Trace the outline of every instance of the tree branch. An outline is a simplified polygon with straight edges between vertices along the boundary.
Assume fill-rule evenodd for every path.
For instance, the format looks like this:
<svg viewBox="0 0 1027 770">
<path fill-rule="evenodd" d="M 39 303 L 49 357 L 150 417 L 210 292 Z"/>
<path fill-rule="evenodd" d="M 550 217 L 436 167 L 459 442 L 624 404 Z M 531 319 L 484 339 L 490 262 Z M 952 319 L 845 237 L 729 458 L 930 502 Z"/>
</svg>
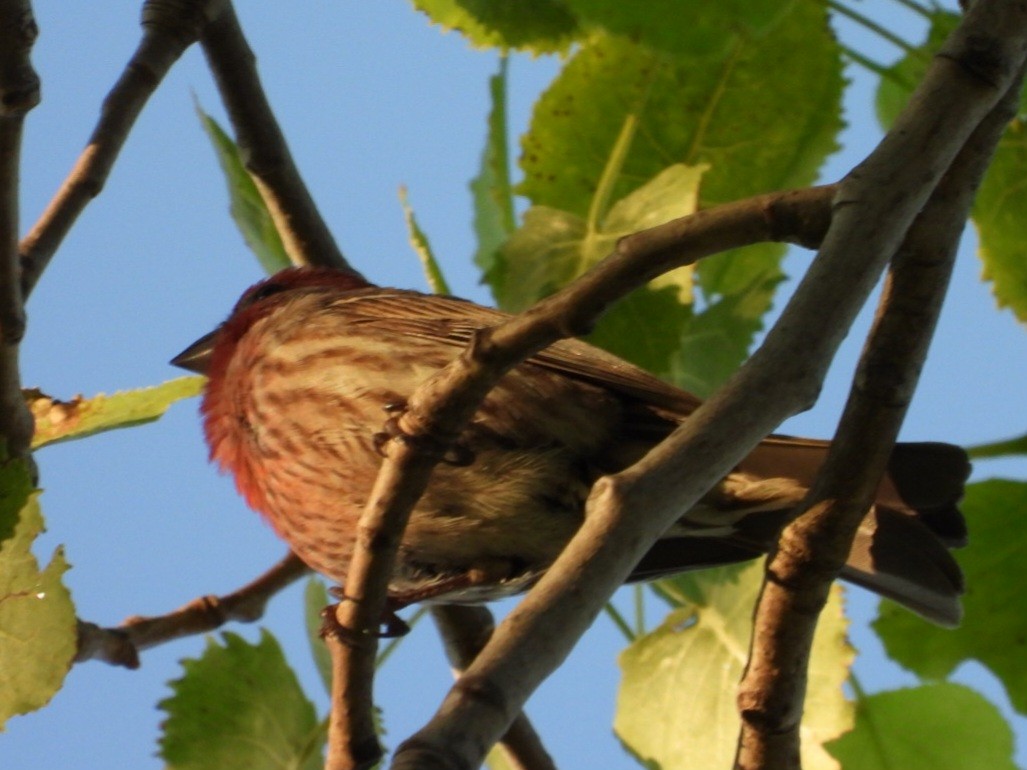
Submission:
<svg viewBox="0 0 1027 770">
<path fill-rule="evenodd" d="M 140 651 L 180 638 L 213 630 L 230 621 L 252 622 L 263 616 L 268 599 L 310 571 L 292 552 L 262 575 L 234 592 L 223 596 L 203 596 L 166 615 L 150 617 L 133 616 L 115 628 L 106 628 L 84 621 L 78 621 L 78 650 L 75 661 L 79 662 L 94 659 L 129 668 L 138 668 Z"/>
<path fill-rule="evenodd" d="M 830 360 L 883 269 L 940 178 L 973 131 L 1009 87 L 1027 49 L 1027 8 L 1000 0 L 977 0 L 880 146 L 840 185 L 831 224 L 820 252 L 782 316 L 760 348 L 736 375 L 667 439 L 634 466 L 596 482 L 586 508 L 586 521 L 556 562 L 503 623 L 463 677 L 455 684 L 430 722 L 396 751 L 393 768 L 464 768 L 478 766 L 486 750 L 503 733 L 534 688 L 561 662 L 608 598 L 650 546 L 666 529 L 786 417 L 808 406 L 817 395 Z M 498 346 L 514 338 L 512 330 L 533 323 L 546 328 L 538 308 L 483 336 L 458 366 L 468 367 L 468 360 L 500 362 L 509 350 Z M 580 314 L 569 306 L 564 317 L 551 322 L 556 329 L 580 332 Z M 421 407 L 425 399 L 420 390 L 413 400 Z"/>
<path fill-rule="evenodd" d="M 290 259 L 297 265 L 321 265 L 356 273 L 344 258 L 299 173 L 260 82 L 254 55 L 246 41 L 231 2 L 226 2 L 223 11 L 202 30 L 200 41 L 234 129 L 240 152 L 245 164 L 269 210 Z"/>
<path fill-rule="evenodd" d="M 975 194 L 1003 131 L 1018 109 L 1022 72 L 1005 97 L 977 128 L 910 229 L 891 266 L 874 328 L 869 336 L 837 434 L 816 483 L 802 507 L 800 516 L 783 531 L 778 550 L 768 559 L 767 574 L 757 608 L 749 661 L 739 689 L 739 707 L 742 719 L 736 767 L 754 770 L 793 770 L 800 767 L 800 729 L 809 660 L 816 624 L 833 582 L 846 562 L 856 532 L 872 502 L 919 378 L 954 265 L 958 245 Z"/>
<path fill-rule="evenodd" d="M 494 620 L 490 611 L 483 606 L 461 605 L 433 605 L 430 611 L 444 643 L 446 653 L 455 674 L 459 677 L 473 661 L 492 635 L 494 628 Z M 556 770 L 556 766 L 524 711 L 517 715 L 498 745 L 504 753 L 507 766 L 513 770 Z"/>
<path fill-rule="evenodd" d="M 26 322 L 19 272 L 18 236 L 19 222 L 19 178 L 21 141 L 24 117 L 40 100 L 40 83 L 29 57 L 38 29 L 28 0 L 0 0 L 0 455 L 27 459 L 34 477 L 35 471 L 29 452 L 33 429 L 33 419 L 22 396 L 19 363 L 19 348 Z"/>
<path fill-rule="evenodd" d="M 29 295 L 66 235 L 88 203 L 100 193 L 131 128 L 146 102 L 175 62 L 189 45 L 197 40 L 201 29 L 218 11 L 225 0 L 145 0 L 142 11 L 143 37 L 122 74 L 104 100 L 99 120 L 75 165 L 37 222 L 21 242 L 21 287 L 25 297 Z"/>
</svg>

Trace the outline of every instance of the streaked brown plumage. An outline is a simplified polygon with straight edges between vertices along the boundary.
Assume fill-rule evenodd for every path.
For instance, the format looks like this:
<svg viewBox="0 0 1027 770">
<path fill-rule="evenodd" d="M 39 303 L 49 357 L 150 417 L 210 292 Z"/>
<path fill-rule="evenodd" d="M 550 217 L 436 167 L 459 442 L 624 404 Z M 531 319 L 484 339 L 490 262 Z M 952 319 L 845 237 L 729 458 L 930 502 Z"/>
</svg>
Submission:
<svg viewBox="0 0 1027 770">
<path fill-rule="evenodd" d="M 475 329 L 501 322 L 504 314 L 462 300 L 370 286 L 348 275 L 325 269 L 289 269 L 249 289 L 220 328 L 186 350 L 173 363 L 209 374 L 202 407 L 211 458 L 234 475 L 240 492 L 312 568 L 343 584 L 357 523 L 381 462 L 374 437 L 386 420 L 386 407 L 403 403 L 421 381 L 459 354 Z M 482 601 L 525 590 L 545 571 L 580 524 L 584 501 L 594 480 L 633 462 L 697 408 L 697 398 L 581 341 L 569 340 L 552 346 L 507 374 L 488 397 L 459 440 L 468 464 L 441 463 L 410 520 L 390 590 L 398 603 L 434 598 L 449 601 Z M 944 625 L 958 622 L 962 577 L 946 547 L 963 544 L 966 529 L 956 507 L 969 467 L 963 451 L 949 444 L 898 444 L 876 504 L 863 523 L 844 575 Z M 632 575 L 635 580 L 752 558 L 768 549 L 788 510 L 803 497 L 825 454 L 826 442 L 771 436 L 652 549 Z"/>
</svg>

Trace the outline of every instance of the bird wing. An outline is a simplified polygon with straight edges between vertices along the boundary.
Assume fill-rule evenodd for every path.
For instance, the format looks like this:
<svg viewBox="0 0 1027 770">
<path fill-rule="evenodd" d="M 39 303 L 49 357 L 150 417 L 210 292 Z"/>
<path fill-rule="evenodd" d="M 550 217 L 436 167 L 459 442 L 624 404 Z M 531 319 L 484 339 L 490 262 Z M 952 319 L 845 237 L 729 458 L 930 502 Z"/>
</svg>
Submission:
<svg viewBox="0 0 1027 770">
<path fill-rule="evenodd" d="M 346 310 L 347 323 L 384 325 L 392 333 L 436 340 L 458 347 L 465 347 L 478 330 L 500 324 L 512 318 L 509 314 L 456 298 L 398 290 L 385 290 L 376 288 L 352 292 L 335 303 Z M 687 416 L 702 404 L 700 399 L 603 350 L 577 339 L 565 339 L 555 343 L 526 360 L 529 364 L 607 389 L 669 412 L 678 417 Z M 411 303 L 412 295 L 418 299 Z"/>
</svg>

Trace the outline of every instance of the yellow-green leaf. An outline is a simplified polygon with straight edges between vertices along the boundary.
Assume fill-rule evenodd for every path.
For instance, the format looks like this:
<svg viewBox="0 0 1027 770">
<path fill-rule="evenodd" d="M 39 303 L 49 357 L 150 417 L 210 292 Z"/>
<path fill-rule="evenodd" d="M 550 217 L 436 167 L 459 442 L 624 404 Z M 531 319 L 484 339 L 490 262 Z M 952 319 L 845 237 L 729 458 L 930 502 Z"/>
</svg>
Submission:
<svg viewBox="0 0 1027 770">
<path fill-rule="evenodd" d="M 765 34 L 795 5 L 794 0 L 723 0 L 713 3 L 702 0 L 650 0 L 644 4 L 628 3 L 618 0 L 566 0 L 566 4 L 584 21 L 603 27 L 607 31 L 641 42 L 654 48 L 687 59 L 726 57 L 735 45 L 746 42 Z"/>
<path fill-rule="evenodd" d="M 236 634 L 223 633 L 223 647 L 211 637 L 202 658 L 183 661 L 184 676 L 170 683 L 175 694 L 158 704 L 168 714 L 160 744 L 160 753 L 169 770 L 318 770 L 323 767 L 322 749 L 326 733 L 324 725 L 318 720 L 313 706 L 303 693 L 276 640 L 264 629 L 257 644 L 252 644 Z"/>
<path fill-rule="evenodd" d="M 200 376 L 189 376 L 169 381 L 157 386 L 117 392 L 111 395 L 100 394 L 88 399 L 77 395 L 69 401 L 63 401 L 49 396 L 37 390 L 25 390 L 26 401 L 35 418 L 35 431 L 32 446 L 38 448 L 57 442 L 86 437 L 101 432 L 143 424 L 160 418 L 171 404 L 179 400 L 195 396 L 201 392 L 205 378 Z"/>
<path fill-rule="evenodd" d="M 41 570 L 31 550 L 33 542 L 44 528 L 38 501 L 38 491 L 33 491 L 24 462 L 6 461 L 0 468 L 0 731 L 11 716 L 26 713 L 44 706 L 60 688 L 76 652 L 76 617 L 70 594 L 62 583 L 62 575 L 68 568 L 61 547 L 56 550 L 49 564 Z"/>
<path fill-rule="evenodd" d="M 756 563 L 694 573 L 661 582 L 663 596 L 673 599 L 678 606 L 658 629 L 634 642 L 621 656 L 622 679 L 614 727 L 623 744 L 642 762 L 662 770 L 701 770 L 731 766 L 740 724 L 735 696 L 750 644 L 752 611 L 763 576 L 762 564 Z M 852 704 L 845 699 L 842 691 L 854 654 L 847 642 L 840 588 L 836 586 L 821 618 L 815 637 L 802 732 L 802 761 L 806 770 L 838 770 L 839 764 L 826 753 L 824 744 L 849 730 L 853 723 Z"/>
<path fill-rule="evenodd" d="M 966 497 L 961 505 L 971 533 L 970 545 L 956 554 L 966 576 L 967 591 L 963 601 L 965 613 L 961 626 L 955 629 L 943 629 L 933 626 L 893 603 L 882 600 L 879 617 L 874 625 L 891 657 L 923 678 L 939 679 L 947 676 L 964 661 L 977 660 L 992 671 L 1005 687 L 1012 704 L 1021 713 L 1027 714 L 1027 603 L 1023 589 L 1027 581 L 1027 561 L 1023 557 L 1027 542 L 1022 513 L 1027 509 L 1027 483 L 1007 480 L 991 480 L 968 486 Z"/>
<path fill-rule="evenodd" d="M 562 3 L 555 0 L 413 0 L 414 6 L 443 28 L 457 31 L 464 35 L 472 45 L 481 48 L 517 49 L 539 54 L 565 51 L 579 33 L 577 22 Z"/>
<path fill-rule="evenodd" d="M 272 274 L 291 265 L 289 258 L 276 226 L 264 200 L 245 166 L 237 145 L 211 116 L 207 114 L 196 104 L 197 113 L 214 149 L 225 179 L 230 201 L 230 213 L 246 244 L 251 249 L 266 272 Z"/>
<path fill-rule="evenodd" d="M 838 758 L 847 770 L 895 770 L 899 768 L 930 768 L 934 770 L 1017 770 L 1013 759 L 1013 735 L 1009 726 L 993 704 L 971 689 L 957 684 L 944 683 L 878 693 L 860 698 L 856 705 L 856 728 L 828 746 L 832 755 Z"/>
</svg>

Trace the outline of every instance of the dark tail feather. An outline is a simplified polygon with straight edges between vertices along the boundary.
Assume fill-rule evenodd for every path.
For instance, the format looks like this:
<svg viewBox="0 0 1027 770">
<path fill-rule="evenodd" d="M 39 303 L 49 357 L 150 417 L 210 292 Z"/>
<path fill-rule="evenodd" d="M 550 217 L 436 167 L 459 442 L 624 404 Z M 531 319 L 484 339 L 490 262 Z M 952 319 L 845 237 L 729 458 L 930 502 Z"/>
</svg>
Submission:
<svg viewBox="0 0 1027 770">
<path fill-rule="evenodd" d="M 965 482 L 970 472 L 970 465 L 966 452 L 958 446 L 934 442 L 898 443 L 892 453 L 886 477 L 882 481 L 876 497 L 877 504 L 917 518 L 949 547 L 960 547 L 966 545 L 967 533 L 965 522 L 957 506 L 963 495 Z M 768 478 L 780 477 L 796 479 L 806 487 L 811 486 L 826 456 L 829 442 L 778 436 L 772 436 L 758 446 L 741 464 L 740 470 Z"/>
<path fill-rule="evenodd" d="M 842 574 L 845 579 L 898 602 L 937 624 L 950 627 L 958 625 L 963 615 L 959 597 L 964 591 L 963 577 L 958 565 L 942 542 L 917 518 L 884 508 L 879 508 L 867 515 L 859 529 Z"/>
<path fill-rule="evenodd" d="M 959 598 L 963 591 L 963 575 L 947 548 L 965 545 L 967 537 L 965 522 L 957 506 L 971 467 L 966 454 L 960 447 L 938 443 L 908 443 L 896 445 L 886 475 L 878 490 L 875 506 L 862 523 L 841 577 L 900 603 L 928 619 L 943 626 L 957 625 L 962 614 Z M 657 543 L 632 573 L 632 579 L 648 579 L 676 572 L 748 560 L 769 549 L 787 512 L 768 511 L 764 504 L 762 511 L 739 522 L 737 534 L 725 539 L 693 536 L 669 537 Z M 740 466 L 740 471 L 764 478 L 788 478 L 810 487 L 826 456 L 828 442 L 775 436 L 762 443 Z"/>
</svg>

